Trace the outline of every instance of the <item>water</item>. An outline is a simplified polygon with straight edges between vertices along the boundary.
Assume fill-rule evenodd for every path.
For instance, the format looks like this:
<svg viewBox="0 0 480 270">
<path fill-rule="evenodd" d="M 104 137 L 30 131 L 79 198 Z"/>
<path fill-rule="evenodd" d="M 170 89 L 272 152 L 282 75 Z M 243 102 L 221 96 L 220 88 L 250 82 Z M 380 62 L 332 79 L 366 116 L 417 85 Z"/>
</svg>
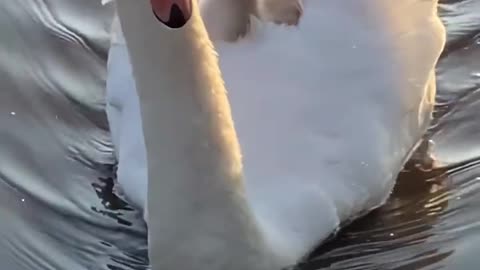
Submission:
<svg viewBox="0 0 480 270">
<path fill-rule="evenodd" d="M 113 185 L 114 163 L 103 106 L 109 26 L 112 10 L 100 7 L 97 1 L 51 0 L 5 0 L 0 3 L 0 103 L 0 259 L 2 270 L 99 269 L 122 270 L 145 269 L 148 264 L 146 248 L 146 230 L 139 213 L 127 205 Z M 433 170 L 410 164 L 400 177 L 396 190 L 386 205 L 343 230 L 336 238 L 314 252 L 301 269 L 477 269 L 477 250 L 480 246 L 480 149 L 476 141 L 480 134 L 480 63 L 480 0 L 444 0 L 440 10 L 449 34 L 447 47 L 438 66 L 438 104 L 429 137 L 434 141 L 434 153 L 441 166 Z"/>
</svg>

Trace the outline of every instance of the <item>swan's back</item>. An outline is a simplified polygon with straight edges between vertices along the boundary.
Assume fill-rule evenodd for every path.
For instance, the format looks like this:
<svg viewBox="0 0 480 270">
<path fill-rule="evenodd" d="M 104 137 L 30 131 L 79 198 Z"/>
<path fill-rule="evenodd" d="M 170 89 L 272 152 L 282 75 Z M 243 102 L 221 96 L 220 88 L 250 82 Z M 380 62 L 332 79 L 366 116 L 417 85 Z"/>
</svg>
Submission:
<svg viewBox="0 0 480 270">
<path fill-rule="evenodd" d="M 221 67 L 228 90 L 234 118 L 243 152 L 248 194 L 260 219 L 266 223 L 272 238 L 289 253 L 303 253 L 330 234 L 339 223 L 382 204 L 391 191 L 397 174 L 428 126 L 434 101 L 435 90 L 434 67 L 444 44 L 444 31 L 436 14 L 434 1 L 406 0 L 402 1 L 386 0 L 305 0 L 305 13 L 298 30 L 256 25 L 252 37 L 238 44 L 218 44 Z"/>
</svg>

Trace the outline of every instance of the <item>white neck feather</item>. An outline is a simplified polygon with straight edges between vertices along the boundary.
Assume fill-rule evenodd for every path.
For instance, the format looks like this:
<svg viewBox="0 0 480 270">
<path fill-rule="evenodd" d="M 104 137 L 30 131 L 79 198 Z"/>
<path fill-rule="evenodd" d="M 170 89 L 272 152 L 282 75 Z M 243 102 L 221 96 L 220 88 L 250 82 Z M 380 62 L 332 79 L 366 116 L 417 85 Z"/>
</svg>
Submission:
<svg viewBox="0 0 480 270">
<path fill-rule="evenodd" d="M 242 175 L 241 153 L 233 123 L 230 108 L 214 50 L 198 12 L 197 3 L 193 0 L 193 16 L 184 28 L 174 30 L 168 29 L 155 19 L 148 0 L 118 0 L 117 7 L 130 55 L 139 96 L 147 151 L 149 188 L 148 201 L 150 258 L 153 270 L 167 269 L 198 270 L 279 270 L 284 264 L 273 255 L 245 199 Z"/>
</svg>

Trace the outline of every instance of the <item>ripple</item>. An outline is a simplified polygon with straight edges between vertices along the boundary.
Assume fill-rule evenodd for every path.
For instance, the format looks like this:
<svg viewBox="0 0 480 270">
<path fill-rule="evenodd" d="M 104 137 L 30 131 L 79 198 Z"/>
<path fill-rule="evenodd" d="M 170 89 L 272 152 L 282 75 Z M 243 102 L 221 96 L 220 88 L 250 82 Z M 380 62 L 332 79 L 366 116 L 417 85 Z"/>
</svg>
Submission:
<svg viewBox="0 0 480 270">
<path fill-rule="evenodd" d="M 0 3 L 0 60 L 1 101 L 0 112 L 0 200 L 0 260 L 4 269 L 12 270 L 51 269 L 78 269 L 143 270 L 148 268 L 146 229 L 138 211 L 126 203 L 116 185 L 115 164 L 104 110 L 104 94 L 109 25 L 112 13 L 108 7 L 100 7 L 99 1 L 49 0 L 7 1 Z M 391 197 L 385 205 L 351 224 L 337 234 L 335 239 L 318 248 L 301 264 L 300 269 L 344 269 L 353 270 L 382 269 L 476 269 L 473 249 L 480 247 L 480 210 L 480 148 L 477 143 L 480 133 L 478 114 L 480 110 L 480 42 L 480 0 L 443 0 L 440 6 L 440 13 L 448 31 L 447 46 L 437 67 L 438 81 L 438 104 L 428 138 L 434 141 L 432 152 L 438 162 L 433 169 L 411 162 L 402 173 Z"/>
</svg>

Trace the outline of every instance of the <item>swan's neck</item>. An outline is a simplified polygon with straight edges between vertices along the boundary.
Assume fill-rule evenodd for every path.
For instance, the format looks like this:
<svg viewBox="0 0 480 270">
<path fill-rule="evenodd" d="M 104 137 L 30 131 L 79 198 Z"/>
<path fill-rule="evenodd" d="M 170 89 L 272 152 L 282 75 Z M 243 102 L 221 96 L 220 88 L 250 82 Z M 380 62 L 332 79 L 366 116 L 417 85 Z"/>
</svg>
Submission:
<svg viewBox="0 0 480 270">
<path fill-rule="evenodd" d="M 278 270 L 281 264 L 271 255 L 271 251 L 265 242 L 245 199 L 242 176 L 241 155 L 225 90 L 211 42 L 208 39 L 194 0 L 194 13 L 188 25 L 179 30 L 168 30 L 154 18 L 148 1 L 119 0 L 117 6 L 130 55 L 140 99 L 143 126 L 147 151 L 149 181 L 148 214 L 150 258 L 153 269 L 242 270 Z"/>
</svg>

